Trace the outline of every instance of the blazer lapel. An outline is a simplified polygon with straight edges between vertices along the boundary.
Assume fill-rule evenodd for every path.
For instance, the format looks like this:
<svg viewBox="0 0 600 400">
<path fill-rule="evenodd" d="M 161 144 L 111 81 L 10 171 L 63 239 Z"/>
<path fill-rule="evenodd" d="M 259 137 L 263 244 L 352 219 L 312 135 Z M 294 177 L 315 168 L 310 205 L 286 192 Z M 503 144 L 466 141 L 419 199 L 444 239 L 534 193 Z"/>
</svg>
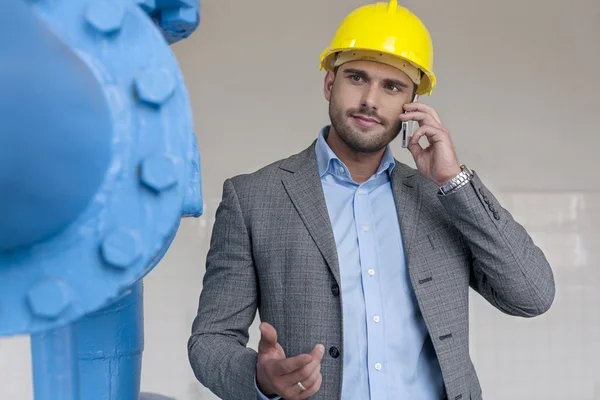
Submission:
<svg viewBox="0 0 600 400">
<path fill-rule="evenodd" d="M 414 171 L 403 164 L 396 161 L 396 168 L 393 169 L 391 178 L 394 197 L 400 223 L 401 233 L 406 254 L 408 260 L 410 257 L 410 253 L 415 236 L 420 213 L 421 197 L 420 189 Z"/>
<path fill-rule="evenodd" d="M 329 216 L 316 161 L 314 142 L 309 148 L 299 154 L 284 161 L 280 168 L 292 173 L 282 179 L 283 185 L 306 227 L 327 263 L 338 284 L 340 284 L 340 276 L 337 249 Z"/>
</svg>

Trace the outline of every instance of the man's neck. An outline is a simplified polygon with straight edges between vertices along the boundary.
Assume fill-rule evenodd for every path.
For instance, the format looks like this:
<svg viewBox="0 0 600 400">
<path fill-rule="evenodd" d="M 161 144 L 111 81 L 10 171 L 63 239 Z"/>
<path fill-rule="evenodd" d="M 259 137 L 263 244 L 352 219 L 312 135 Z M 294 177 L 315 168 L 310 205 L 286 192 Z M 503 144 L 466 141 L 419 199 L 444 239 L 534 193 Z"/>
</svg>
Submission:
<svg viewBox="0 0 600 400">
<path fill-rule="evenodd" d="M 372 175 L 376 173 L 385 152 L 385 148 L 375 153 L 361 153 L 353 150 L 344 142 L 341 139 L 333 129 L 331 126 L 326 140 L 330 148 L 336 155 L 348 168 L 352 178 L 356 182 L 360 184 L 368 180 Z"/>
</svg>

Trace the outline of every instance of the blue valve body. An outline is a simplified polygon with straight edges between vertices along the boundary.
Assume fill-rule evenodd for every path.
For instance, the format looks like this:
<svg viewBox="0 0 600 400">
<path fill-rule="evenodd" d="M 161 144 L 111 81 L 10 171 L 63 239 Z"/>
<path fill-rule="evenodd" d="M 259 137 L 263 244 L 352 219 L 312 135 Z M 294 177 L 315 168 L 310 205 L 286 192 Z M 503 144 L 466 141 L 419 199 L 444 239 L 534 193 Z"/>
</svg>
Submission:
<svg viewBox="0 0 600 400">
<path fill-rule="evenodd" d="M 189 36 L 199 24 L 199 0 L 7 0 L 0 17 L 0 163 L 0 336 L 31 334 L 35 400 L 59 400 L 132 399 L 139 396 L 143 334 L 143 311 L 142 282 L 167 252 L 183 217 L 198 217 L 203 213 L 200 161 L 185 82 L 169 45 Z"/>
</svg>

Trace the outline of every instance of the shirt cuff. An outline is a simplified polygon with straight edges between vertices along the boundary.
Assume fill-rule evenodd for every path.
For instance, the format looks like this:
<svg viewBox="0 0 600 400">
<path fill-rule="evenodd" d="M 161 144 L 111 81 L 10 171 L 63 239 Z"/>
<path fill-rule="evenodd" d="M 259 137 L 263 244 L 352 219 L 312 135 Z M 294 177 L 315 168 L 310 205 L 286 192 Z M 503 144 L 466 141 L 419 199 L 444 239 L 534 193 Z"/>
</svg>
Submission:
<svg viewBox="0 0 600 400">
<path fill-rule="evenodd" d="M 255 387 L 258 394 L 261 400 L 280 400 L 281 398 L 281 397 L 276 395 L 272 397 L 268 397 L 262 393 L 258 387 L 256 379 L 256 374 L 254 379 L 255 383 Z"/>
</svg>

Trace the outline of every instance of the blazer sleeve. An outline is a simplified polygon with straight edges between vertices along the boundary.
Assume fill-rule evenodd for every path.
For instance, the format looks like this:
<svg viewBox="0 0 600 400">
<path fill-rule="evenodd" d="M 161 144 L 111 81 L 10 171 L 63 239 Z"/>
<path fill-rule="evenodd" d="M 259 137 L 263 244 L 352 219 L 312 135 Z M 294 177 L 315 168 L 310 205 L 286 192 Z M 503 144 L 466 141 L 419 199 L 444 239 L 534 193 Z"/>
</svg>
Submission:
<svg viewBox="0 0 600 400">
<path fill-rule="evenodd" d="M 448 195 L 439 195 L 440 200 L 454 225 L 462 235 L 472 253 L 471 287 L 498 309 L 510 315 L 526 317 L 534 317 L 544 313 L 551 307 L 555 296 L 555 283 L 552 270 L 543 252 L 533 241 L 524 227 L 515 221 L 510 213 L 500 205 L 498 201 L 475 174 L 469 184 Z"/>
<path fill-rule="evenodd" d="M 188 356 L 193 372 L 199 381 L 220 398 L 226 400 L 259 398 L 254 378 L 256 370 L 257 354 L 254 350 L 246 347 L 249 339 L 249 329 L 256 315 L 258 301 L 257 280 L 252 255 L 250 238 L 233 182 L 229 179 L 224 182 L 222 199 L 217 210 L 206 263 L 206 272 L 204 276 L 197 314 L 193 322 L 191 335 L 188 341 Z"/>
</svg>

